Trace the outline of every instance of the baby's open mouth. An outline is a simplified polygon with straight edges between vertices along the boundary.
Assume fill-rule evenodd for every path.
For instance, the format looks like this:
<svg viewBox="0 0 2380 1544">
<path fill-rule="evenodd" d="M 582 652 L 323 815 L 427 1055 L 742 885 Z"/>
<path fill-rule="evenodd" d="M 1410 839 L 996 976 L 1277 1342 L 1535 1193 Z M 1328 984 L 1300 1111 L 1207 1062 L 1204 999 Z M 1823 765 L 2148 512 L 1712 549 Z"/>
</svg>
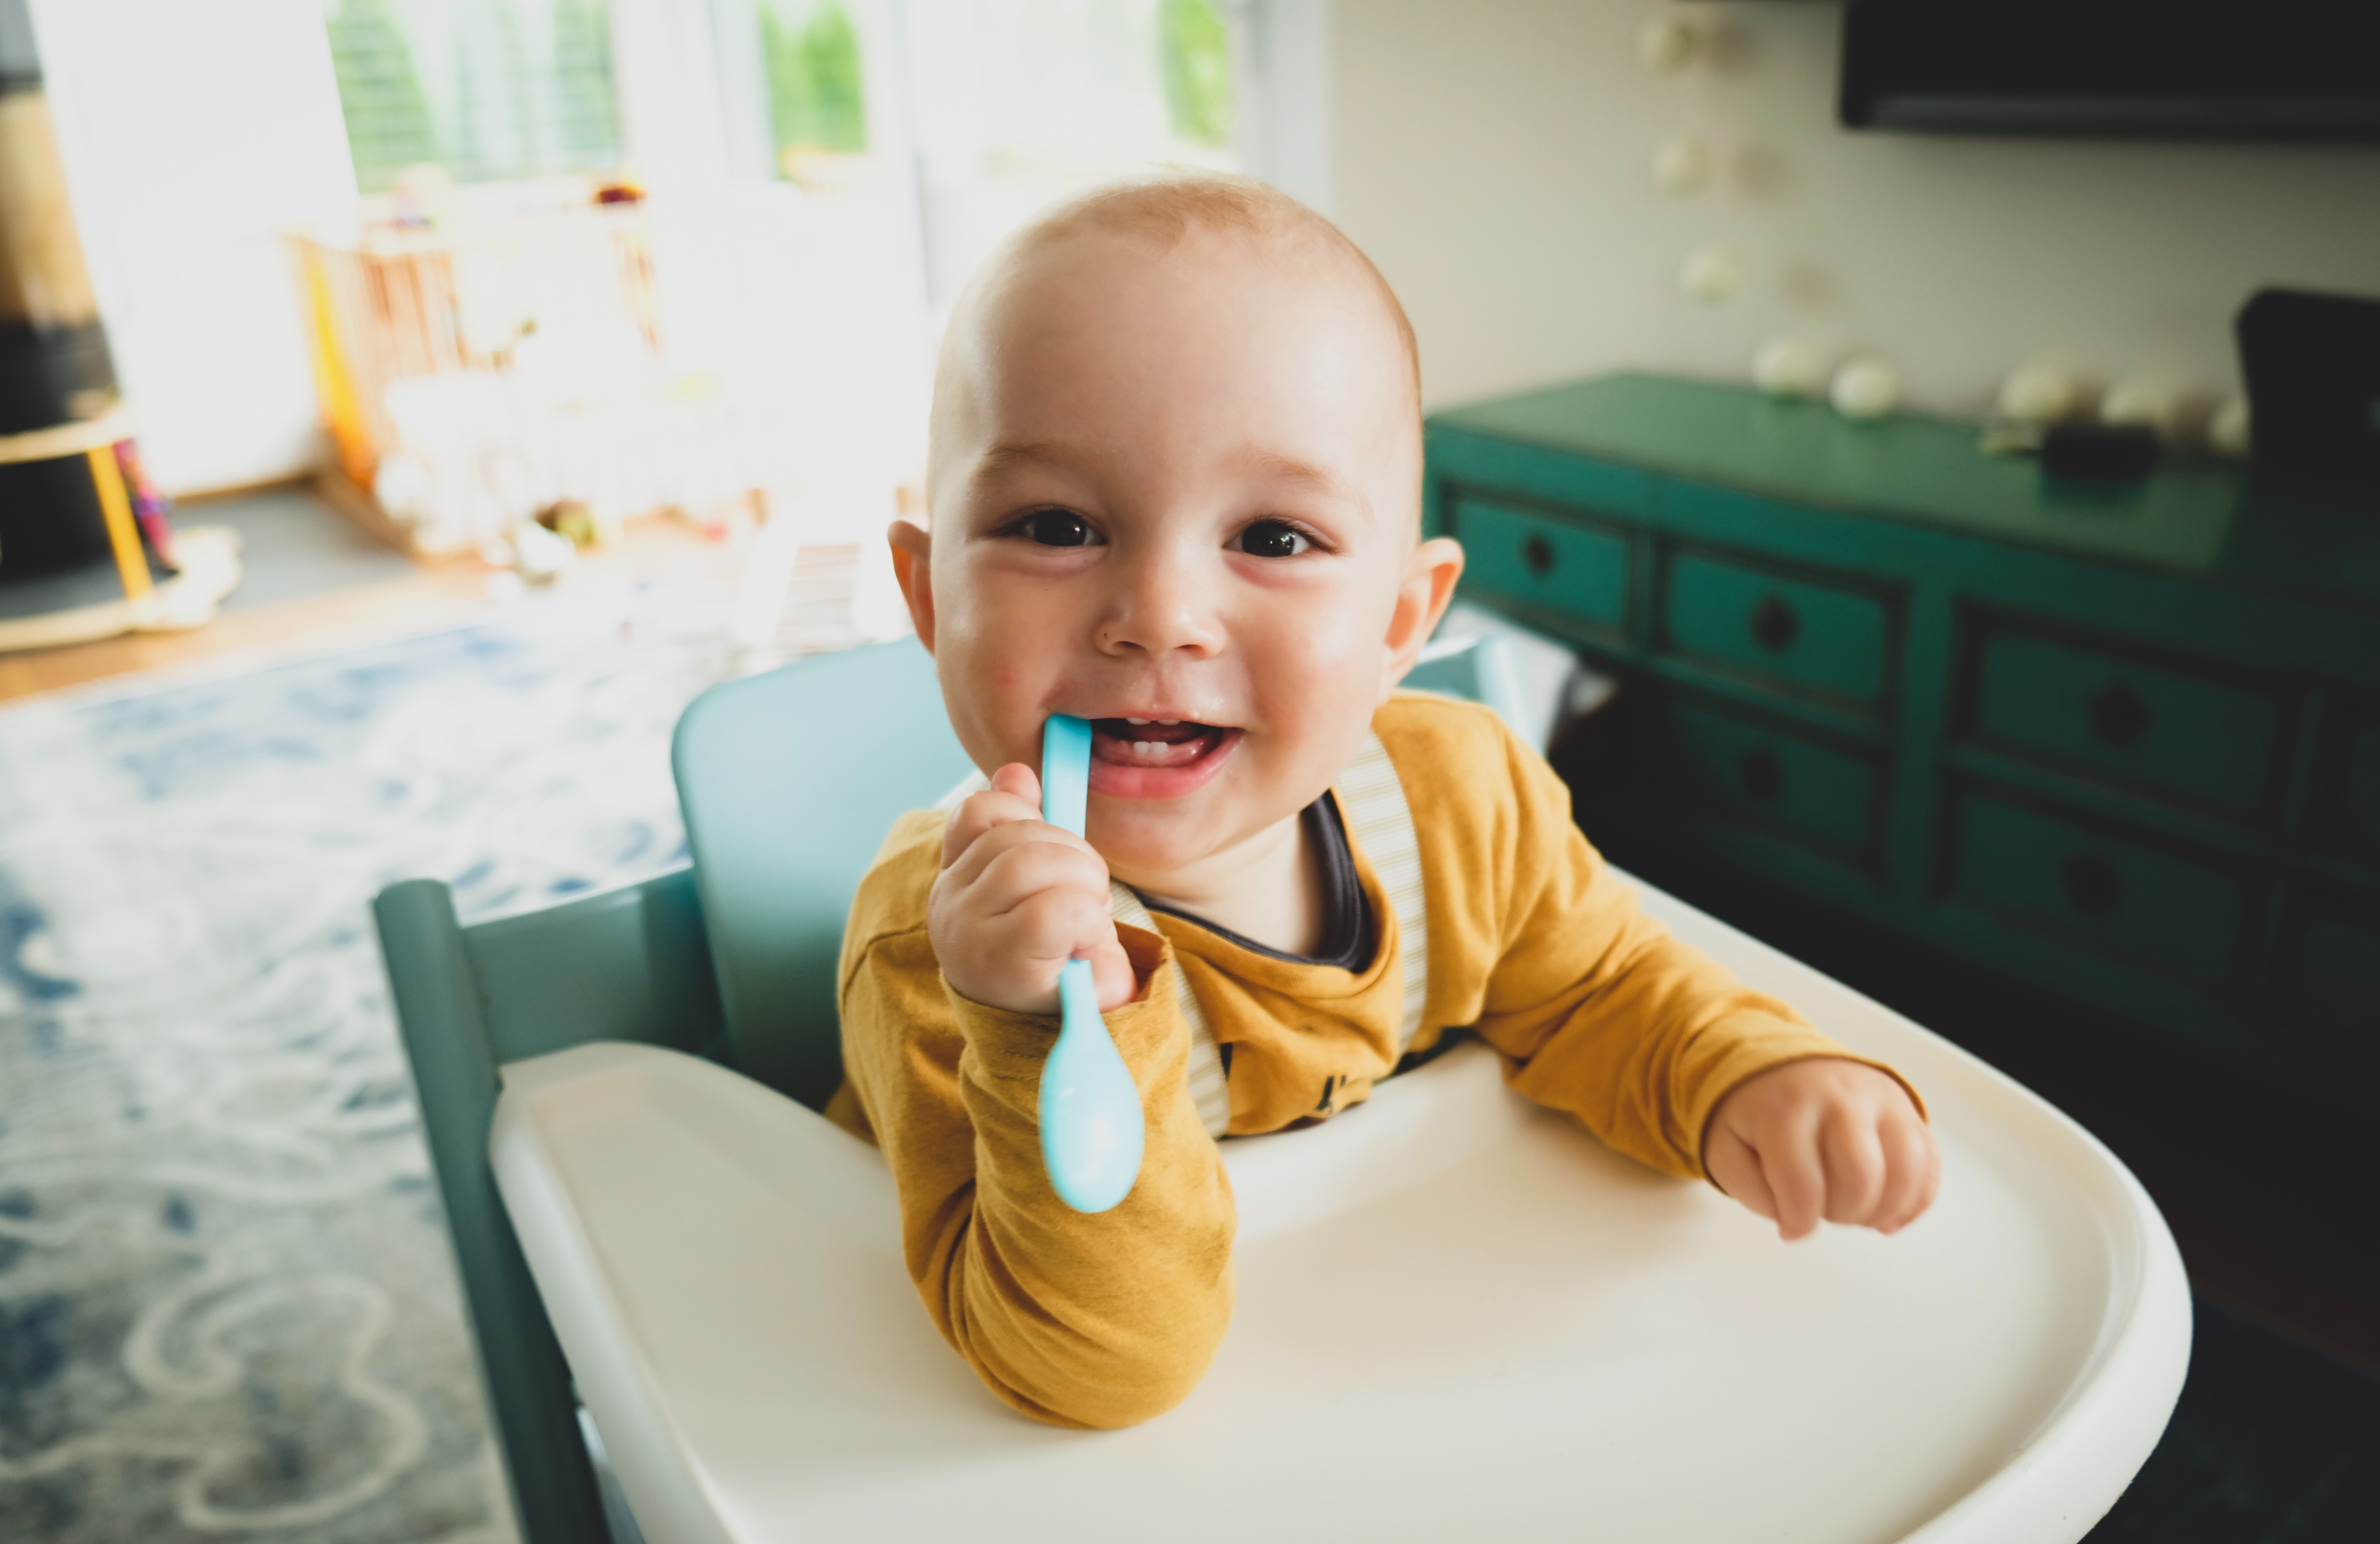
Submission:
<svg viewBox="0 0 2380 1544">
<path fill-rule="evenodd" d="M 1093 756 L 1096 760 L 1114 765 L 1150 769 L 1175 769 L 1193 765 L 1217 753 L 1236 730 L 1187 721 L 1119 718 L 1094 719 Z"/>
</svg>

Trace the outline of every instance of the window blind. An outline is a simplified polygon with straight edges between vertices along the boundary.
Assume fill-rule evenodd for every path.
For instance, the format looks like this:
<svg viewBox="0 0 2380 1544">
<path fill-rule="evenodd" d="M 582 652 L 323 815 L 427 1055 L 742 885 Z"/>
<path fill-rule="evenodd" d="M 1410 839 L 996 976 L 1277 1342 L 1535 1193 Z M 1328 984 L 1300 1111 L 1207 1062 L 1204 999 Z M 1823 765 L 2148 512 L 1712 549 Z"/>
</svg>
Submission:
<svg viewBox="0 0 2380 1544">
<path fill-rule="evenodd" d="M 614 171 L 622 156 L 607 0 L 324 0 L 325 19 L 353 162 L 365 191 L 386 189 L 410 165 L 433 162 L 460 182 Z"/>
</svg>

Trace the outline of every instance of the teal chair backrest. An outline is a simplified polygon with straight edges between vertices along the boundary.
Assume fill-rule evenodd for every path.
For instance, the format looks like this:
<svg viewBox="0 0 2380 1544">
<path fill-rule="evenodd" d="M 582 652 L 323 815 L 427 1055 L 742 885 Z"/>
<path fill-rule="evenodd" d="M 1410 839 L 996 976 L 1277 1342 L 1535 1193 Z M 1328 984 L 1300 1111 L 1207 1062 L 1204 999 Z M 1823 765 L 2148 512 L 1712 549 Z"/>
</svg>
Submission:
<svg viewBox="0 0 2380 1544">
<path fill-rule="evenodd" d="M 835 975 L 844 918 L 853 893 L 899 812 L 929 807 L 973 769 L 946 722 L 930 657 L 914 639 L 821 657 L 710 689 L 687 709 L 676 730 L 672 757 L 725 1021 L 728 1064 L 813 1108 L 822 1108 L 842 1079 Z"/>
</svg>

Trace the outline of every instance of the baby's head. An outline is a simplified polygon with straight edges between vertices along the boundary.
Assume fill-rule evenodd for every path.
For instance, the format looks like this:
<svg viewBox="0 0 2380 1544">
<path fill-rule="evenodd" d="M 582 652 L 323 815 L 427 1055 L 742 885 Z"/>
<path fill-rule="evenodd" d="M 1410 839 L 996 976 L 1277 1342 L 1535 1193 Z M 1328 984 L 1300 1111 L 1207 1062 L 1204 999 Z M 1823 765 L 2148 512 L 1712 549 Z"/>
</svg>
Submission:
<svg viewBox="0 0 2380 1544">
<path fill-rule="evenodd" d="M 1038 766 L 1042 722 L 1054 711 L 1095 721 L 1088 837 L 1125 882 L 1150 886 L 1279 825 L 1329 788 L 1359 749 L 1372 712 L 1413 662 L 1450 596 L 1462 559 L 1451 541 L 1420 541 L 1421 435 L 1414 336 L 1396 299 L 1367 259 L 1330 224 L 1277 190 L 1242 179 L 1201 176 L 1108 187 L 1058 208 L 1008 239 L 969 285 L 950 322 L 937 374 L 929 458 L 929 528 L 894 527 L 895 563 L 962 745 L 986 772 L 1014 760 Z"/>
</svg>

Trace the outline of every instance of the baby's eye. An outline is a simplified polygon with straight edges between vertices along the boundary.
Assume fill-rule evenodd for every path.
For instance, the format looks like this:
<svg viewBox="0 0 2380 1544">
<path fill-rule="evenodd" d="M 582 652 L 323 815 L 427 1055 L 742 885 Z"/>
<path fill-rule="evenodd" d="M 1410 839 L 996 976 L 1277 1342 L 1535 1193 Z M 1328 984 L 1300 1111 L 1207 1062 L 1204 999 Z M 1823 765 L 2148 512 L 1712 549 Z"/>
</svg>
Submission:
<svg viewBox="0 0 2380 1544">
<path fill-rule="evenodd" d="M 1065 509 L 1050 508 L 1037 511 L 1026 517 L 1014 529 L 1037 544 L 1056 547 L 1076 547 L 1099 542 L 1098 533 L 1080 517 Z"/>
<path fill-rule="evenodd" d="M 1269 558 L 1282 558 L 1294 556 L 1312 549 L 1312 541 L 1305 532 L 1290 523 L 1275 519 L 1256 521 L 1240 533 L 1238 540 L 1239 549 L 1250 555 Z"/>
</svg>

